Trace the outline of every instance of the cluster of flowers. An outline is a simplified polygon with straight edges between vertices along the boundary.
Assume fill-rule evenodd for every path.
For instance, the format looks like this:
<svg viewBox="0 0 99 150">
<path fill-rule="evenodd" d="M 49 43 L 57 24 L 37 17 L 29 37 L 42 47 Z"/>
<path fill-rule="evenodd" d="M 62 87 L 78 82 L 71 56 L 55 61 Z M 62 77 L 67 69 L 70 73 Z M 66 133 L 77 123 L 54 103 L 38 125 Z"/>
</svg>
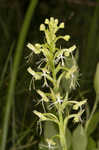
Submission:
<svg viewBox="0 0 99 150">
<path fill-rule="evenodd" d="M 39 71 L 38 72 L 34 71 L 30 66 L 27 70 L 32 76 L 33 81 L 38 80 L 44 79 L 44 83 L 43 86 L 49 88 L 49 92 L 46 93 L 40 90 L 37 90 L 37 92 L 41 97 L 42 105 L 44 102 L 49 104 L 49 109 L 50 111 L 53 107 L 56 108 L 57 112 L 59 111 L 62 113 L 64 112 L 65 108 L 69 105 L 71 105 L 74 110 L 78 110 L 78 112 L 74 114 L 70 114 L 64 118 L 64 130 L 65 130 L 68 120 L 72 118 L 74 119 L 74 122 L 78 122 L 81 121 L 81 116 L 84 111 L 82 108 L 82 104 L 83 106 L 86 102 L 86 100 L 81 101 L 81 102 L 70 100 L 68 100 L 68 94 L 69 96 L 68 90 L 65 95 L 66 96 L 61 95 L 60 90 L 59 91 L 62 78 L 66 78 L 65 79 L 70 81 L 69 89 L 75 89 L 78 83 L 77 81 L 76 72 L 78 72 L 78 67 L 75 59 L 73 55 L 73 51 L 77 48 L 76 47 L 74 44 L 72 47 L 68 48 L 57 48 L 56 46 L 56 42 L 60 39 L 62 39 L 66 41 L 69 41 L 70 37 L 69 35 L 61 36 L 56 36 L 56 32 L 60 29 L 62 29 L 64 28 L 64 24 L 63 22 L 59 24 L 58 19 L 54 19 L 52 16 L 50 19 L 45 19 L 45 24 L 41 24 L 40 27 L 40 31 L 43 31 L 45 34 L 45 43 L 41 44 L 38 43 L 34 45 L 28 43 L 27 46 L 31 51 L 37 55 L 38 55 L 41 53 L 42 53 L 44 57 L 40 60 L 40 64 L 38 66 Z M 59 119 L 57 116 L 51 113 L 47 113 L 44 107 L 43 107 L 45 112 L 43 113 L 41 113 L 35 110 L 34 112 L 40 119 L 40 121 L 50 121 L 54 122 L 59 125 L 60 124 Z M 73 63 L 72 67 L 70 68 L 67 67 L 65 62 L 67 57 L 70 57 Z M 51 83 L 52 86 L 49 86 L 49 83 L 50 81 Z"/>
</svg>

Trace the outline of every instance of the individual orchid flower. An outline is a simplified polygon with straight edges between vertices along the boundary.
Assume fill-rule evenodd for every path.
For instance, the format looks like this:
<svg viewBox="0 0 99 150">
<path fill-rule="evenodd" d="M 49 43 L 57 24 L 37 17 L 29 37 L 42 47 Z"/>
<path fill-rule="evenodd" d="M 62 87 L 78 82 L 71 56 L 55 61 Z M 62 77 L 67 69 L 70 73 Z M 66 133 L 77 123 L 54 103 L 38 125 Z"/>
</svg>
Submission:
<svg viewBox="0 0 99 150">
<path fill-rule="evenodd" d="M 42 72 L 42 77 L 44 77 L 44 82 L 43 87 L 47 86 L 48 88 L 49 86 L 47 82 L 47 76 L 50 72 L 45 68 L 41 68 Z"/>
<path fill-rule="evenodd" d="M 45 105 L 44 107 L 44 102 L 47 102 L 45 103 L 49 102 L 49 100 L 45 93 L 43 91 L 37 90 L 37 92 L 41 97 L 41 98 L 37 104 L 37 105 L 41 103 L 42 103 L 43 108 L 44 112 L 46 112 Z"/>
<path fill-rule="evenodd" d="M 84 100 L 79 102 L 78 103 L 77 101 L 75 105 L 73 105 L 73 109 L 76 110 L 77 110 L 83 106 L 81 105 L 85 105 L 87 101 L 87 99 Z"/>
<path fill-rule="evenodd" d="M 66 79 L 71 79 L 69 78 L 73 77 L 73 75 L 77 70 L 77 65 L 76 67 L 75 65 L 71 67 L 66 74 L 65 78 L 66 76 Z"/>
<path fill-rule="evenodd" d="M 51 139 L 48 139 L 47 137 L 46 141 L 47 145 L 41 144 L 40 143 L 40 147 L 49 148 L 47 149 L 51 150 L 57 149 L 56 143 Z"/>
<path fill-rule="evenodd" d="M 63 101 L 63 100 L 59 93 L 58 93 L 56 97 L 56 101 L 51 103 L 49 106 L 49 111 L 51 109 L 57 104 L 61 105 Z"/>
<path fill-rule="evenodd" d="M 42 77 L 40 72 L 36 72 L 33 70 L 32 69 L 30 66 L 27 70 L 32 76 L 32 78 L 30 82 L 29 89 L 31 92 L 31 87 L 33 83 L 33 87 L 35 90 L 35 86 L 34 81 L 36 80 L 40 80 Z"/>
<path fill-rule="evenodd" d="M 74 120 L 73 118 L 74 123 L 81 122 L 82 122 L 82 121 L 81 117 L 83 113 L 84 111 L 86 111 L 81 109 L 78 113 L 74 118 Z"/>
<path fill-rule="evenodd" d="M 66 50 L 64 54 L 67 58 L 70 54 L 72 54 L 72 52 L 76 49 L 76 45 L 73 45 L 73 46 L 67 49 Z M 72 55 L 72 56 L 73 56 L 74 55 Z"/>
<path fill-rule="evenodd" d="M 54 57 L 55 59 L 55 64 L 59 64 L 57 63 L 61 62 L 61 65 L 64 66 L 65 65 L 64 60 L 65 62 L 65 56 L 64 55 L 65 49 L 61 49 L 61 46 L 60 48 L 56 53 Z"/>
<path fill-rule="evenodd" d="M 51 150 L 49 149 L 54 149 L 58 147 L 54 146 L 57 144 L 51 139 L 46 139 L 46 141 L 48 145 L 48 149 Z"/>
<path fill-rule="evenodd" d="M 31 50 L 36 54 L 40 54 L 41 50 L 41 45 L 39 44 L 31 45 L 33 44 L 29 43 L 28 42 L 27 47 Z"/>
<path fill-rule="evenodd" d="M 64 66 L 64 62 L 65 56 L 64 58 L 63 54 L 60 54 L 59 58 L 58 56 L 57 59 L 55 61 L 56 64 L 59 63 L 60 60 L 62 64 L 62 66 Z"/>
<path fill-rule="evenodd" d="M 32 69 L 30 66 L 27 70 L 33 77 L 35 80 L 39 80 L 43 77 L 41 75 L 43 74 L 40 72 L 36 72 L 33 70 Z"/>
<path fill-rule="evenodd" d="M 80 86 L 78 82 L 78 80 L 74 72 L 72 75 L 71 73 L 70 85 L 70 89 L 76 89 L 77 86 Z"/>
</svg>

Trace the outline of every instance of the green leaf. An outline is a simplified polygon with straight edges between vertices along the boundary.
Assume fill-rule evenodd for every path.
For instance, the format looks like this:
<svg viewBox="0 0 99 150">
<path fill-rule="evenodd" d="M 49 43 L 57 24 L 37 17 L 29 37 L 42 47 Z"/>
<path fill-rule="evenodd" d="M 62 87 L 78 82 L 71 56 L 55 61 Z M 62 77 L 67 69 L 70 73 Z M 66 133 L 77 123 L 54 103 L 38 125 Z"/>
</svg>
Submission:
<svg viewBox="0 0 99 150">
<path fill-rule="evenodd" d="M 20 65 L 21 58 L 24 46 L 24 45 L 27 35 L 30 24 L 31 21 L 34 13 L 35 8 L 37 4 L 38 0 L 31 0 L 29 5 L 27 9 L 27 10 L 22 27 L 22 29 L 20 31 L 19 38 L 18 38 L 15 52 L 14 57 L 13 67 L 12 69 L 11 80 L 9 84 L 8 94 L 7 96 L 5 109 L 4 120 L 2 132 L 2 139 L 0 147 L 1 150 L 5 150 L 6 148 L 7 138 L 8 132 L 9 122 L 11 107 L 14 99 L 13 98 L 13 93 L 14 93 L 17 80 L 18 73 Z"/>
<path fill-rule="evenodd" d="M 50 121 L 46 122 L 45 121 L 44 128 L 44 137 L 45 139 L 49 139 L 54 136 L 58 134 L 58 132 L 56 128 L 55 129 L 55 124 L 52 122 L 48 122 Z"/>
<path fill-rule="evenodd" d="M 92 139 L 94 138 L 89 137 L 88 140 L 87 150 L 94 150 L 96 148 L 96 144 L 94 140 Z"/>
<path fill-rule="evenodd" d="M 97 142 L 97 146 L 99 149 L 99 138 Z"/>
<path fill-rule="evenodd" d="M 97 126 L 99 122 L 99 112 L 96 112 L 93 116 L 87 130 L 87 134 L 89 135 L 93 133 Z"/>
<path fill-rule="evenodd" d="M 53 122 L 45 122 L 44 127 L 44 137 L 45 141 L 47 139 L 53 139 L 55 141 L 57 148 L 57 150 L 61 150 L 60 141 L 59 143 L 59 138 L 57 137 L 58 133 L 58 132 L 57 128 Z"/>
<path fill-rule="evenodd" d="M 94 78 L 94 88 L 97 95 L 99 94 L 99 63 L 98 63 L 96 68 L 96 72 Z"/>
<path fill-rule="evenodd" d="M 86 150 L 87 144 L 87 137 L 83 128 L 81 125 L 77 125 L 79 126 L 74 130 L 72 138 L 72 144 L 73 150 Z"/>
</svg>

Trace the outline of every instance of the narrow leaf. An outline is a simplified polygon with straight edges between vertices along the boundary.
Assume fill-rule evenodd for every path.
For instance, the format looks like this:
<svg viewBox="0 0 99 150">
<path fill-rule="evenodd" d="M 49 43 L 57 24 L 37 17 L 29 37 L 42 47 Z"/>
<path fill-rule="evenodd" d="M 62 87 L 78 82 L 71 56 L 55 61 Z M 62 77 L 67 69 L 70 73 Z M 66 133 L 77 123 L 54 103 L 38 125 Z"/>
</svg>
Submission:
<svg viewBox="0 0 99 150">
<path fill-rule="evenodd" d="M 97 126 L 99 122 L 99 112 L 96 112 L 93 116 L 87 130 L 87 134 L 89 135 L 93 133 Z"/>
</svg>

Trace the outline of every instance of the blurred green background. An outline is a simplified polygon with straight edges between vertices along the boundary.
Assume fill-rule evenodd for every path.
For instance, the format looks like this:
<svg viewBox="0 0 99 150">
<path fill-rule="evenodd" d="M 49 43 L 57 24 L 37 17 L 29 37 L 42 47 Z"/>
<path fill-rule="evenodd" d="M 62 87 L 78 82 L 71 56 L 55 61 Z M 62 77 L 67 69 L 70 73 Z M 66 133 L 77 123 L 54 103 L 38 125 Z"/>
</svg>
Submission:
<svg viewBox="0 0 99 150">
<path fill-rule="evenodd" d="M 34 150 L 38 150 L 38 144 L 42 138 L 39 134 L 39 127 L 37 128 L 37 118 L 32 114 L 33 109 L 43 109 L 38 106 L 35 106 L 36 94 L 34 91 L 29 91 L 29 86 L 31 77 L 27 72 L 27 67 L 31 65 L 35 67 L 34 63 L 36 58 L 33 55 L 28 63 L 27 58 L 30 52 L 25 45 L 29 42 L 33 43 L 38 42 L 42 42 L 43 36 L 39 31 L 40 24 L 44 22 L 45 18 L 54 17 L 65 23 L 65 30 L 60 34 L 67 34 L 71 35 L 71 45 L 76 44 L 79 51 L 79 55 L 78 62 L 81 74 L 80 79 L 80 85 L 78 93 L 83 93 L 82 95 L 88 98 L 88 105 L 91 110 L 94 103 L 95 97 L 95 92 L 93 86 L 93 81 L 96 65 L 99 60 L 99 1 L 93 0 L 20 0 L 0 0 L 0 138 L 1 146 L 0 150 L 15 150 L 19 149 Z M 99 140 L 99 129 L 98 124 L 92 135 L 93 139 L 97 141 Z M 97 111 L 99 111 L 99 107 L 97 107 Z"/>
</svg>

